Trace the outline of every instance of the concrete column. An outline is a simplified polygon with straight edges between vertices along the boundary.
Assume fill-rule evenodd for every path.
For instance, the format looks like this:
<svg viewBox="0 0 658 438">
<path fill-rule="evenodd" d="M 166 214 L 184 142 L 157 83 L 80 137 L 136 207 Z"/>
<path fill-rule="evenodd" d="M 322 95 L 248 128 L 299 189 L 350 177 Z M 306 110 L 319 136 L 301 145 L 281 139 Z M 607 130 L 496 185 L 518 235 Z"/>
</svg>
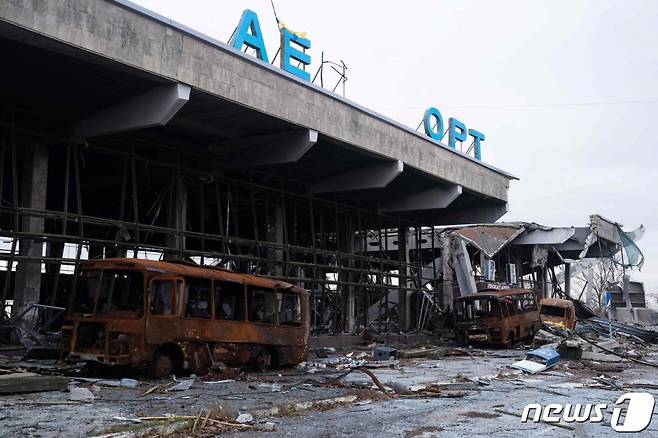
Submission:
<svg viewBox="0 0 658 438">
<path fill-rule="evenodd" d="M 448 308 L 452 309 L 453 301 L 453 272 L 450 263 L 452 257 L 450 241 L 450 237 L 444 234 L 441 238 L 442 250 L 442 261 L 443 291 L 442 310 L 447 311 Z"/>
<path fill-rule="evenodd" d="M 546 284 L 544 280 L 544 267 L 539 267 L 536 271 L 536 284 L 534 285 L 535 289 L 541 292 L 542 296 L 542 298 L 546 298 Z"/>
<path fill-rule="evenodd" d="M 543 287 L 544 293 L 544 297 L 549 297 L 549 296 L 552 292 L 552 284 L 549 280 L 548 269 L 545 265 L 542 269 Z"/>
<path fill-rule="evenodd" d="M 181 234 L 185 232 L 187 219 L 187 186 L 182 175 L 176 171 L 172 178 L 172 186 L 169 196 L 169 204 L 168 227 L 176 231 L 174 235 L 170 234 L 166 236 L 166 246 L 171 249 L 165 252 L 165 259 L 178 258 L 182 258 L 185 247 L 185 237 Z"/>
<path fill-rule="evenodd" d="M 398 257 L 400 262 L 399 273 L 399 287 L 407 287 L 409 283 L 408 278 L 409 272 L 406 264 L 409 264 L 408 241 L 408 228 L 404 227 L 398 229 Z M 410 320 L 410 316 L 408 298 L 408 290 L 404 289 L 400 289 L 398 295 L 398 311 L 400 330 L 403 331 L 407 331 Z"/>
<path fill-rule="evenodd" d="M 625 273 L 622 277 L 622 296 L 626 307 L 630 309 L 633 307 L 630 300 L 630 275 Z"/>
<path fill-rule="evenodd" d="M 565 263 L 565 290 L 564 290 L 567 297 L 571 297 L 571 264 L 569 263 Z"/>
<path fill-rule="evenodd" d="M 284 232 L 283 209 L 278 205 L 274 210 L 270 224 L 268 224 L 267 230 L 266 241 L 273 242 L 280 244 L 284 244 Z M 283 250 L 279 248 L 268 249 L 268 258 L 279 262 L 283 262 Z M 281 265 L 277 264 L 272 268 L 268 269 L 268 274 L 276 276 L 283 276 L 283 271 Z"/>
<path fill-rule="evenodd" d="M 346 326 L 345 328 L 348 333 L 354 333 L 356 326 L 356 287 L 353 285 L 349 285 L 345 288 L 347 293 L 346 298 L 345 314 Z M 349 221 L 345 238 L 346 240 L 346 253 L 354 254 L 355 249 L 355 233 L 352 225 L 352 221 Z M 356 282 L 357 277 L 351 269 L 347 274 L 347 278 L 348 282 L 352 283 Z M 347 264 L 349 268 L 355 268 L 355 261 L 353 257 L 349 257 Z"/>
<path fill-rule="evenodd" d="M 473 294 L 477 292 L 476 284 L 474 278 L 473 279 L 472 267 L 466 245 L 464 240 L 460 238 L 456 238 L 451 240 L 452 263 L 456 274 L 460 297 Z"/>
<path fill-rule="evenodd" d="M 21 207 L 40 209 L 46 209 L 48 166 L 48 148 L 44 145 L 28 145 L 25 150 L 22 174 Z M 16 270 L 14 296 L 15 303 L 12 313 L 15 315 L 21 312 L 31 303 L 39 303 L 42 276 L 40 262 L 26 261 L 19 261 Z M 19 255 L 25 257 L 41 257 L 44 243 L 40 240 L 29 238 L 21 238 L 20 243 Z M 44 219 L 24 214 L 21 219 L 21 231 L 41 235 L 44 231 Z M 25 322 L 28 326 L 36 315 L 36 311 L 33 315 L 26 315 Z"/>
</svg>

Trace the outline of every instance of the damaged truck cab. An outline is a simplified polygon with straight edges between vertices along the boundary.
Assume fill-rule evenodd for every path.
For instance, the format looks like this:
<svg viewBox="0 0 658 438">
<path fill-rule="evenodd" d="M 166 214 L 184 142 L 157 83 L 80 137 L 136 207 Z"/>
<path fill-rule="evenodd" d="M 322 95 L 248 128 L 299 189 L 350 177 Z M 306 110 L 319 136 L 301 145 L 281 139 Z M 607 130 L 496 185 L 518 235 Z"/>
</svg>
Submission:
<svg viewBox="0 0 658 438">
<path fill-rule="evenodd" d="M 135 259 L 105 259 L 81 263 L 71 312 L 62 328 L 62 354 L 72 360 L 83 360 L 109 365 L 128 365 L 148 369 L 153 377 L 162 377 L 186 369 L 201 375 L 220 363 L 232 365 L 252 365 L 260 371 L 275 365 L 294 365 L 306 359 L 308 352 L 309 322 L 309 301 L 307 292 L 291 284 L 256 276 L 235 273 L 227 270 L 181 262 L 166 262 Z"/>
<path fill-rule="evenodd" d="M 541 320 L 543 324 L 560 328 L 574 329 L 576 324 L 576 313 L 574 304 L 571 300 L 551 298 L 543 298 L 539 304 L 539 311 Z"/>
<path fill-rule="evenodd" d="M 533 291 L 525 289 L 508 289 L 510 290 L 483 291 L 470 295 L 457 298 L 454 304 L 455 335 L 458 342 L 465 344 L 476 343 L 495 345 L 504 345 L 511 347 L 515 345 L 522 339 L 532 339 L 541 326 L 535 295 Z"/>
</svg>

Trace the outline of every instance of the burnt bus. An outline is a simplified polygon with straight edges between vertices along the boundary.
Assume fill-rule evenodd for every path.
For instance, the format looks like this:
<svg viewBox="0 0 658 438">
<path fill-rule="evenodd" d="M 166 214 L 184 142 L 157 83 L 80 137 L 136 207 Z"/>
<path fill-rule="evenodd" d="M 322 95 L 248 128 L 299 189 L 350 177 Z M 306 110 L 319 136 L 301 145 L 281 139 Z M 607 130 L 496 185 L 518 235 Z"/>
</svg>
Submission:
<svg viewBox="0 0 658 438">
<path fill-rule="evenodd" d="M 291 284 L 256 276 L 236 273 L 219 268 L 196 265 L 184 262 L 169 262 L 124 258 L 81 262 L 72 308 L 62 328 L 62 355 L 72 360 L 89 361 L 111 366 L 128 365 L 148 369 L 153 377 L 163 377 L 186 369 L 202 375 L 219 362 L 230 365 L 251 365 L 259 371 L 273 366 L 293 365 L 304 361 L 308 355 L 309 321 L 309 299 L 306 291 Z"/>
<path fill-rule="evenodd" d="M 474 343 L 497 345 L 513 346 L 523 339 L 532 339 L 541 326 L 536 297 L 533 291 L 525 289 L 509 289 L 507 290 L 500 290 L 483 291 L 470 295 L 457 298 L 454 303 L 454 310 L 455 334 L 458 342 L 465 344 Z"/>
</svg>

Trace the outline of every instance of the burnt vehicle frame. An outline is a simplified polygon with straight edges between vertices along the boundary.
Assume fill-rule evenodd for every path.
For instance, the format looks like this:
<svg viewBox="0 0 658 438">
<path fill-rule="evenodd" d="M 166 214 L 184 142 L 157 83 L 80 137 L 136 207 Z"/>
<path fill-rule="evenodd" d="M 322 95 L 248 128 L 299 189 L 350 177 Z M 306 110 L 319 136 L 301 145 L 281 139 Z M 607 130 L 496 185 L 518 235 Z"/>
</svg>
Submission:
<svg viewBox="0 0 658 438">
<path fill-rule="evenodd" d="M 577 321 L 576 314 L 576 310 L 573 301 L 569 300 L 553 298 L 545 298 L 539 301 L 539 313 L 542 324 L 553 325 L 561 324 L 568 329 L 574 329 Z"/>
<path fill-rule="evenodd" d="M 294 285 L 257 276 L 241 274 L 218 268 L 183 262 L 167 262 L 136 259 L 105 259 L 81 263 L 74 305 L 62 328 L 62 355 L 71 360 L 81 360 L 108 365 L 120 365 L 147 368 L 153 377 L 163 377 L 186 369 L 201 374 L 222 363 L 229 365 L 251 365 L 260 371 L 273 366 L 295 365 L 306 359 L 308 353 L 309 321 L 309 299 L 306 291 Z"/>
<path fill-rule="evenodd" d="M 476 343 L 480 344 L 506 346 L 510 347 L 516 345 L 521 339 L 532 339 L 541 326 L 535 292 L 528 289 L 510 289 L 482 291 L 471 295 L 455 298 L 453 312 L 456 341 L 465 344 Z"/>
</svg>

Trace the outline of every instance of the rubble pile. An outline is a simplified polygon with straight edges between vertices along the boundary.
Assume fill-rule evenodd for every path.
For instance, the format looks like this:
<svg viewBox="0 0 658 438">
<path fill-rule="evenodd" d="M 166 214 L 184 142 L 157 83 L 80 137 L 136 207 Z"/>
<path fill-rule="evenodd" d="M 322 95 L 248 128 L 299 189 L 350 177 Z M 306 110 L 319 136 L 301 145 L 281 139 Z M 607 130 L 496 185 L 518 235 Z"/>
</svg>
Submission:
<svg viewBox="0 0 658 438">
<path fill-rule="evenodd" d="M 368 353 L 364 352 L 355 355 L 354 351 L 344 355 L 335 357 L 325 357 L 323 360 L 302 362 L 297 365 L 297 369 L 310 374 L 316 373 L 327 368 L 331 368 L 340 371 L 361 367 L 366 365 L 373 359 Z"/>
</svg>

